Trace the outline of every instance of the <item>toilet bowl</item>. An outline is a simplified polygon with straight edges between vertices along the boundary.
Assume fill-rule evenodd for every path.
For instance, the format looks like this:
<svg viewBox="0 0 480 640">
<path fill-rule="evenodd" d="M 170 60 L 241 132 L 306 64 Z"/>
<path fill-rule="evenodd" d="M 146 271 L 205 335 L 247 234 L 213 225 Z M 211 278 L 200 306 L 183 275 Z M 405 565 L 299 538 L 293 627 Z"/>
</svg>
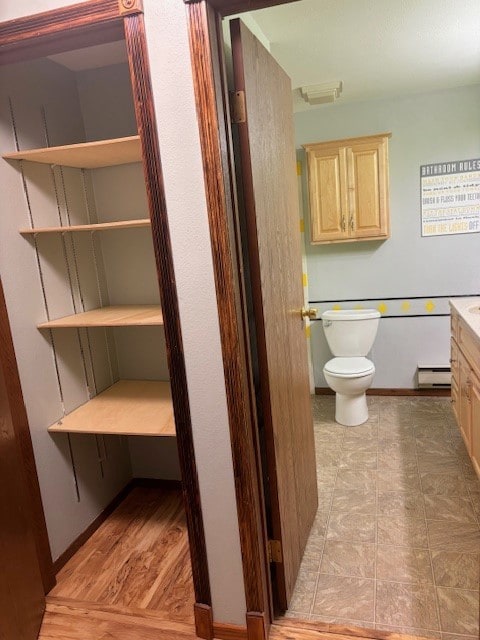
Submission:
<svg viewBox="0 0 480 640">
<path fill-rule="evenodd" d="M 325 364 L 323 372 L 326 381 L 329 386 L 336 394 L 335 420 L 345 426 L 357 426 L 368 420 L 368 410 L 366 398 L 366 390 L 371 386 L 375 371 L 375 365 L 366 357 L 372 346 L 377 332 L 380 314 L 377 310 L 358 310 L 327 311 L 322 314 L 323 327 L 327 341 L 334 357 Z"/>
<path fill-rule="evenodd" d="M 335 420 L 345 426 L 356 426 L 368 420 L 368 410 L 365 391 L 371 386 L 375 372 L 375 368 L 372 362 L 366 358 L 360 357 L 356 358 L 338 357 L 328 361 L 324 367 L 323 371 L 325 379 L 330 388 L 336 392 L 336 401 Z"/>
</svg>

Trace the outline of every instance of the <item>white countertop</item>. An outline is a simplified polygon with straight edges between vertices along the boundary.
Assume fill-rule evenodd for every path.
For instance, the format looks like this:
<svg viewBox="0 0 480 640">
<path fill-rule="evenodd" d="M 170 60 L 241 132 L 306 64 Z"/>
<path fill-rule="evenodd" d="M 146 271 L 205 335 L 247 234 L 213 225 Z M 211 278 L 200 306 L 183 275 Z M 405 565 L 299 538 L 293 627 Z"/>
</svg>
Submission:
<svg viewBox="0 0 480 640">
<path fill-rule="evenodd" d="M 480 308 L 480 297 L 470 297 L 466 298 L 457 298 L 449 300 L 451 308 L 457 311 L 457 312 L 468 325 L 476 334 L 480 338 L 480 313 L 473 313 L 469 311 L 469 308 L 475 306 Z"/>
</svg>

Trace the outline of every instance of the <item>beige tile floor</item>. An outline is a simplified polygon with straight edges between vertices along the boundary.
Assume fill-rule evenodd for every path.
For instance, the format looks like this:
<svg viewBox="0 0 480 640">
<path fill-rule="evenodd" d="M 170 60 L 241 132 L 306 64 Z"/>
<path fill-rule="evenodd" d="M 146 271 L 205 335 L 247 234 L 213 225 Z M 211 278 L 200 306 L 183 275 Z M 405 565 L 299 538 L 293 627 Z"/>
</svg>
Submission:
<svg viewBox="0 0 480 640">
<path fill-rule="evenodd" d="M 479 632 L 480 487 L 452 414 L 449 399 L 369 396 L 369 421 L 358 427 L 342 427 L 334 422 L 334 397 L 315 396 L 313 405 L 319 498 L 319 507 L 287 616 L 304 619 L 353 625 L 451 640 L 477 640 Z"/>
</svg>

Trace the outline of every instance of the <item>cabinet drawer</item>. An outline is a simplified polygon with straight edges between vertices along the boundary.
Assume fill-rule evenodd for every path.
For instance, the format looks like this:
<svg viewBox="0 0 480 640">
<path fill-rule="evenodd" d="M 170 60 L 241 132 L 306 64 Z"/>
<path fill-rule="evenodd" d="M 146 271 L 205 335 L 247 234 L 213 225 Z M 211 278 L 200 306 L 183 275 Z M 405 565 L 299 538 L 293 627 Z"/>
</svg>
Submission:
<svg viewBox="0 0 480 640">
<path fill-rule="evenodd" d="M 465 356 L 474 372 L 480 377 L 480 340 L 474 336 L 465 324 L 461 320 L 458 324 L 458 345 Z"/>
</svg>

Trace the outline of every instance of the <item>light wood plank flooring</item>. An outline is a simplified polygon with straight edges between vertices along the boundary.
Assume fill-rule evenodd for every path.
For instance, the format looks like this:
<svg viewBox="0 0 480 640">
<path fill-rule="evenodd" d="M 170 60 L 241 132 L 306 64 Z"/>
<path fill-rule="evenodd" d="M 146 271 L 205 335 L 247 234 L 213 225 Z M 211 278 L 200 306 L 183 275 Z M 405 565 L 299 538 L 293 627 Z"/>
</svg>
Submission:
<svg viewBox="0 0 480 640">
<path fill-rule="evenodd" d="M 63 605 L 48 603 L 41 630 L 39 640 L 175 640 L 193 640 L 197 637 L 192 624 L 152 617 L 108 611 L 96 610 L 89 606 L 83 607 Z"/>
<path fill-rule="evenodd" d="M 123 502 L 80 549 L 57 575 L 57 584 L 47 597 L 50 606 L 84 607 L 113 615 L 117 612 L 134 616 L 151 614 L 155 617 L 193 625 L 194 594 L 185 517 L 180 490 L 146 487 L 135 487 Z M 52 625 L 52 615 L 46 617 L 46 624 Z"/>
</svg>

